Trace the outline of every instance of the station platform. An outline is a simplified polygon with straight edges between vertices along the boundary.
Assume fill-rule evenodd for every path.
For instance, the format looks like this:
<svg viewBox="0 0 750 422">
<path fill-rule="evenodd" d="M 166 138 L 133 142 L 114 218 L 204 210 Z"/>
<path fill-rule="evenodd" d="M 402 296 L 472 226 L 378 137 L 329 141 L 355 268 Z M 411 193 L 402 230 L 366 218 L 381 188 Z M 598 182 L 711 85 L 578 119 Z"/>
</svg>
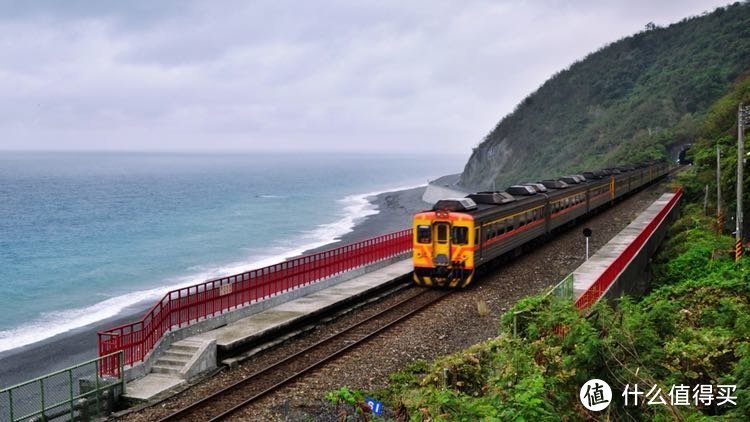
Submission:
<svg viewBox="0 0 750 422">
<path fill-rule="evenodd" d="M 584 309 L 603 297 L 617 298 L 622 293 L 639 294 L 647 289 L 649 280 L 648 263 L 663 239 L 669 222 L 677 215 L 677 203 L 682 195 L 682 191 L 664 194 L 655 201 L 626 227 L 573 272 L 573 299 L 579 308 Z"/>
<path fill-rule="evenodd" d="M 188 337 L 172 346 L 165 354 L 169 357 L 158 362 L 163 364 L 153 366 L 151 372 L 126 384 L 125 398 L 140 401 L 152 401 L 171 394 L 185 387 L 190 379 L 182 365 L 201 359 L 214 360 L 201 368 L 204 373 L 212 364 L 214 368 L 218 365 L 217 359 L 222 359 L 221 363 L 231 366 L 265 348 L 270 347 L 304 331 L 300 330 L 289 332 L 290 328 L 314 323 L 322 314 L 358 302 L 361 298 L 374 295 L 376 291 L 386 291 L 389 285 L 394 285 L 410 276 L 413 269 L 412 259 L 401 260 L 384 267 L 281 304 L 215 329 Z M 215 347 L 215 353 L 201 351 L 208 347 Z M 190 353 L 205 356 L 191 358 Z M 185 356 L 183 360 L 179 360 L 181 355 Z"/>
</svg>

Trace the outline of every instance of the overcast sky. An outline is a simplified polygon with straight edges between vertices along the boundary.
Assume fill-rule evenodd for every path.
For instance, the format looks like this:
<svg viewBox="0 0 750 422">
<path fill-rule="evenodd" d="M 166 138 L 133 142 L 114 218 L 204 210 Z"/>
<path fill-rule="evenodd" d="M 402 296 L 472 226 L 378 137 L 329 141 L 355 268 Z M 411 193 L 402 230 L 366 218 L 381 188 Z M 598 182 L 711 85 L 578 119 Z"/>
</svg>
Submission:
<svg viewBox="0 0 750 422">
<path fill-rule="evenodd" d="M 279 150 L 416 151 L 469 152 L 513 106 L 555 73 L 600 47 L 642 29 L 649 21 L 663 26 L 728 3 L 708 0 L 630 1 L 257 1 L 0 1 L 0 149 L 91 150 Z"/>
</svg>

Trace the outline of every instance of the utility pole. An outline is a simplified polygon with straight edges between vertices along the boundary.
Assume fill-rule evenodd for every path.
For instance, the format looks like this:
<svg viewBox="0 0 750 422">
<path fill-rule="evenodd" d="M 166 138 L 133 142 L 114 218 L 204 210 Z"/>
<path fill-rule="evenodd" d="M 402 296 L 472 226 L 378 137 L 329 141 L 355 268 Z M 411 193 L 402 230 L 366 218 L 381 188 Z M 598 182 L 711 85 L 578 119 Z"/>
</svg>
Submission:
<svg viewBox="0 0 750 422">
<path fill-rule="evenodd" d="M 747 120 L 750 114 L 750 107 L 744 107 L 740 103 L 738 110 L 738 148 L 737 171 L 737 205 L 736 226 L 736 243 L 735 248 L 737 261 L 742 255 L 742 242 L 743 238 L 742 234 L 743 222 L 743 189 L 744 177 L 743 173 L 744 161 L 744 131 Z"/>
<path fill-rule="evenodd" d="M 721 185 L 720 181 L 721 165 L 721 157 L 720 148 L 717 142 L 717 148 L 716 146 L 717 154 L 716 172 L 717 186 L 717 228 L 720 234 L 723 230 L 723 221 L 721 209 Z"/>
<path fill-rule="evenodd" d="M 708 198 L 709 187 L 708 183 L 705 187 L 704 202 L 704 208 L 703 206 L 704 212 L 704 216 L 707 216 Z"/>
</svg>

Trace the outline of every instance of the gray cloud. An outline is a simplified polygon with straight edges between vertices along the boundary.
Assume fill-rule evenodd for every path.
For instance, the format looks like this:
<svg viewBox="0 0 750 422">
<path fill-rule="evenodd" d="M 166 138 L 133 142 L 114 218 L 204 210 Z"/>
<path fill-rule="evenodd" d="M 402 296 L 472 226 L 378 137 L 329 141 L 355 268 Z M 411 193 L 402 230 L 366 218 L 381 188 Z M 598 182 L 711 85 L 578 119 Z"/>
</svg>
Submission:
<svg viewBox="0 0 750 422">
<path fill-rule="evenodd" d="M 724 4 L 717 1 L 591 1 L 573 2 L 549 1 L 299 2 L 271 1 L 181 2 L 147 1 L 125 2 L 68 1 L 62 2 L 0 2 L 0 111 L 1 149 L 152 149 L 169 150 L 262 149 L 433 150 L 465 153 L 523 98 L 550 76 L 592 51 L 643 28 L 650 21 L 665 25 Z"/>
</svg>

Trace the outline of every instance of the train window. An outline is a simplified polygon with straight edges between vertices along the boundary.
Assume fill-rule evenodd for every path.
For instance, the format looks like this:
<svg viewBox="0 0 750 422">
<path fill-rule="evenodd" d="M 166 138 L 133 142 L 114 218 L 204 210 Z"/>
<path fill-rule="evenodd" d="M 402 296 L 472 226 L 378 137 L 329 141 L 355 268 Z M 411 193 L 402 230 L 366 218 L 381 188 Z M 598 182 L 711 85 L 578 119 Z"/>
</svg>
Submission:
<svg viewBox="0 0 750 422">
<path fill-rule="evenodd" d="M 448 232 L 447 225 L 445 224 L 438 224 L 437 227 L 437 233 L 436 235 L 438 244 L 439 243 L 446 243 L 447 241 Z"/>
<path fill-rule="evenodd" d="M 417 235 L 418 243 L 428 244 L 431 243 L 431 229 L 429 225 L 419 225 L 417 228 Z"/>
<path fill-rule="evenodd" d="M 461 245 L 468 244 L 468 228 L 466 227 L 454 226 L 452 236 L 452 243 Z"/>
<path fill-rule="evenodd" d="M 478 226 L 476 229 L 475 227 L 474 242 L 476 244 L 480 243 L 480 229 Z"/>
</svg>

